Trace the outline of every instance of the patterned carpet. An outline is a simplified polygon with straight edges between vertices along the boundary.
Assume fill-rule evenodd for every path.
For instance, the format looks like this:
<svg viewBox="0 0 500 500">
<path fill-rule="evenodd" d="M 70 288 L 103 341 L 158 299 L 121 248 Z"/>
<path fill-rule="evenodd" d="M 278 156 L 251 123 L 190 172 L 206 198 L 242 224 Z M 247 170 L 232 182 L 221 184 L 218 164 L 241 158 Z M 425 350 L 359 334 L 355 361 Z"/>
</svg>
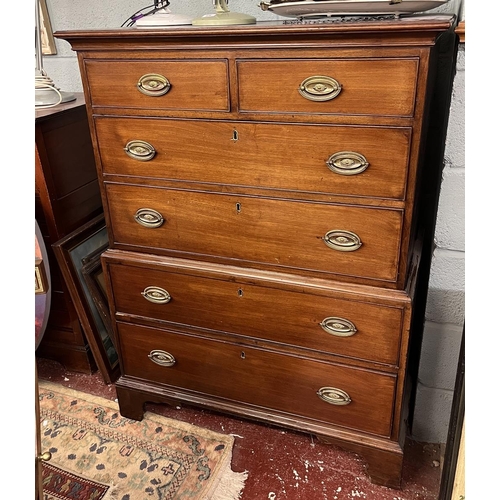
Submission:
<svg viewBox="0 0 500 500">
<path fill-rule="evenodd" d="M 43 467 L 44 500 L 235 500 L 239 498 L 247 477 L 246 473 L 236 473 L 231 470 L 231 461 L 234 438 L 147 412 L 141 422 L 121 417 L 117 403 L 40 380 L 39 389 L 42 450 L 51 452 L 52 457 Z"/>
</svg>

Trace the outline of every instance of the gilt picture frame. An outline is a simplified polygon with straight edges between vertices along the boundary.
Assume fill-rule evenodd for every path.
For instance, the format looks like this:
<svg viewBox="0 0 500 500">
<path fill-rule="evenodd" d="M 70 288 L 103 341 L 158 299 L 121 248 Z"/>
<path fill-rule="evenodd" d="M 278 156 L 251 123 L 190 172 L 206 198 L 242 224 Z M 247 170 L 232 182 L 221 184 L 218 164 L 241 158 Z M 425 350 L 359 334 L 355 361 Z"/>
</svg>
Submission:
<svg viewBox="0 0 500 500">
<path fill-rule="evenodd" d="M 39 0 L 40 16 L 40 35 L 41 41 L 42 55 L 53 55 L 57 54 L 56 46 L 50 19 L 47 7 L 46 0 Z"/>
<path fill-rule="evenodd" d="M 89 287 L 83 273 L 84 266 L 91 262 L 95 263 L 100 256 L 108 247 L 108 235 L 103 214 L 100 215 L 78 228 L 52 245 L 64 280 L 74 305 L 84 333 L 103 380 L 108 384 L 114 382 L 120 375 L 118 356 L 113 340 L 113 333 L 110 322 L 104 320 L 94 300 L 95 291 Z"/>
</svg>

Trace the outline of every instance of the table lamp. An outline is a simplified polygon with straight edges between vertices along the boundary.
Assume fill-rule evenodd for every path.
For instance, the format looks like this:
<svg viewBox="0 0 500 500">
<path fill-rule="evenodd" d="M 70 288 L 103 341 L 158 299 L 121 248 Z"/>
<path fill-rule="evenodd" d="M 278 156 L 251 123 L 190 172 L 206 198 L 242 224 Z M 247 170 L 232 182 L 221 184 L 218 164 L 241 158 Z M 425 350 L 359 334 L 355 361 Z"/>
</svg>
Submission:
<svg viewBox="0 0 500 500">
<path fill-rule="evenodd" d="M 228 7 L 227 0 L 213 0 L 213 4 L 215 9 L 215 13 L 205 15 L 200 18 L 197 18 L 192 21 L 192 25 L 231 25 L 254 24 L 256 23 L 256 18 L 247 14 L 231 12 Z"/>
<path fill-rule="evenodd" d="M 77 99 L 72 93 L 64 92 L 57 88 L 51 78 L 49 78 L 43 68 L 41 34 L 40 9 L 39 0 L 35 0 L 35 49 L 36 53 L 35 72 L 35 107 L 42 108 L 52 107 L 64 102 L 69 102 Z"/>
</svg>

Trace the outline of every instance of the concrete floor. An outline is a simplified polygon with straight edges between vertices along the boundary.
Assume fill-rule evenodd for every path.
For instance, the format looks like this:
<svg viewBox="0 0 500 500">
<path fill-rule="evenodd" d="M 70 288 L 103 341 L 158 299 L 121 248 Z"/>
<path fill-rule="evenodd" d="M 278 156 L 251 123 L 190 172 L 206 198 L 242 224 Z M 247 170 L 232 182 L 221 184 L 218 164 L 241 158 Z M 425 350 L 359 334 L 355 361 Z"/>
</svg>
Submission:
<svg viewBox="0 0 500 500">
<path fill-rule="evenodd" d="M 363 458 L 334 446 L 322 444 L 313 436 L 203 410 L 163 405 L 147 405 L 146 410 L 195 425 L 235 436 L 232 465 L 233 470 L 237 472 L 248 471 L 248 477 L 240 500 L 341 500 L 354 499 L 377 500 L 437 500 L 439 495 L 441 454 L 439 445 L 422 443 L 407 440 L 403 475 L 402 490 L 396 490 L 372 484 L 364 470 Z M 38 377 L 81 391 L 114 400 L 117 394 L 113 384 L 106 385 L 98 372 L 91 375 L 67 371 L 62 365 L 54 361 L 37 358 Z"/>
</svg>

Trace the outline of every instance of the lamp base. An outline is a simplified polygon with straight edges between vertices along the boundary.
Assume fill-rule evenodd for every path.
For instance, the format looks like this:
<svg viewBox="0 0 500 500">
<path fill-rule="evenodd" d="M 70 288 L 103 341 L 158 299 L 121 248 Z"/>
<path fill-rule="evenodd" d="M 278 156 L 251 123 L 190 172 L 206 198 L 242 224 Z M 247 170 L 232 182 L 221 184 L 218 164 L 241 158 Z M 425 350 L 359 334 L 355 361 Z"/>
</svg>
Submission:
<svg viewBox="0 0 500 500">
<path fill-rule="evenodd" d="M 35 89 L 35 107 L 45 107 L 54 106 L 61 103 L 70 102 L 76 100 L 76 96 L 71 93 L 53 89 L 47 89 Z"/>
<path fill-rule="evenodd" d="M 47 76 L 46 72 L 42 69 L 35 68 L 35 107 L 50 107 L 55 106 L 63 102 L 69 102 L 77 99 L 72 93 L 62 91 L 56 87 L 51 78 Z"/>
<path fill-rule="evenodd" d="M 200 18 L 197 18 L 192 21 L 192 25 L 233 25 L 256 24 L 256 18 L 247 14 L 230 12 L 215 12 L 217 13 L 205 15 Z"/>
</svg>

